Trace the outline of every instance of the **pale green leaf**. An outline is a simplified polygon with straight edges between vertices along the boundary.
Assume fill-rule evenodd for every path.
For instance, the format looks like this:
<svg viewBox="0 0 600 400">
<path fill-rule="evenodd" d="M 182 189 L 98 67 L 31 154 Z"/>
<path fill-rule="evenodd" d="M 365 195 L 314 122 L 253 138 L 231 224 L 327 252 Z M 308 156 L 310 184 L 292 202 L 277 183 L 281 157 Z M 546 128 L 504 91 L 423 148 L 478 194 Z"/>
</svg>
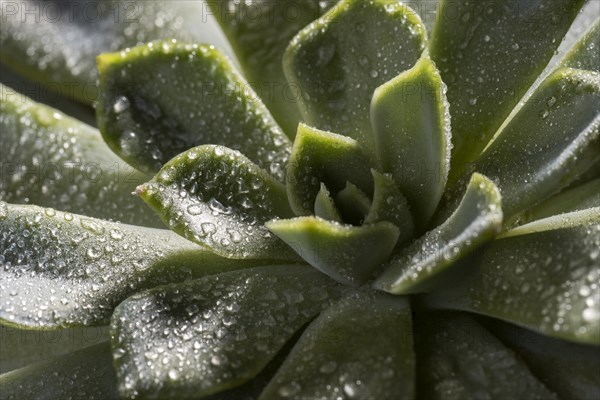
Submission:
<svg viewBox="0 0 600 400">
<path fill-rule="evenodd" d="M 435 229 L 427 233 L 384 265 L 385 270 L 374 283 L 375 288 L 396 294 L 405 294 L 431 290 L 432 285 L 440 284 L 441 280 L 439 276 L 445 272 L 461 273 L 455 270 L 463 267 L 459 264 L 453 265 L 460 259 L 473 252 L 473 250 L 490 240 L 500 231 L 502 223 L 502 211 L 500 194 L 497 187 L 483 175 L 474 174 L 459 206 L 449 219 Z"/>
<path fill-rule="evenodd" d="M 266 223 L 267 228 L 280 238 L 296 251 L 300 257 L 317 269 L 342 283 L 353 286 L 359 286 L 372 277 L 372 273 L 390 256 L 399 236 L 399 229 L 394 225 L 388 222 L 382 222 L 360 226 L 355 226 L 328 221 L 315 217 L 299 217 L 292 219 L 274 220 Z"/>
<path fill-rule="evenodd" d="M 564 67 L 568 67 L 576 69 L 588 70 L 598 72 L 600 73 L 600 44 L 600 18 L 599 18 L 578 41 L 567 54 L 561 64 Z"/>
<path fill-rule="evenodd" d="M 139 187 L 137 192 L 157 213 L 171 229 L 190 240 L 207 247 L 218 254 L 231 258 L 248 258 L 264 260 L 282 260 L 293 261 L 298 259 L 293 252 L 281 241 L 267 230 L 262 224 L 276 217 L 287 217 L 292 215 L 286 198 L 284 185 L 253 163 L 239 152 L 220 146 L 205 145 L 191 149 L 179 155 L 166 164 L 158 174 L 149 182 Z"/>
<path fill-rule="evenodd" d="M 527 232 L 525 226 L 518 228 L 522 230 L 521 234 L 509 235 L 495 241 L 465 261 L 465 271 L 460 280 L 449 284 L 424 298 L 426 304 L 438 308 L 466 310 L 486 315 L 529 328 L 548 336 L 576 342 L 596 345 L 600 344 L 600 317 L 596 288 L 600 282 L 598 266 L 600 242 L 600 209 L 577 212 L 586 218 L 569 217 L 562 221 L 548 221 L 546 228 L 539 226 Z M 578 226 L 572 227 L 571 219 L 578 220 Z"/>
<path fill-rule="evenodd" d="M 129 295 L 144 288 L 238 268 L 250 263 L 224 259 L 182 238 L 170 231 L 125 225 L 33 206 L 9 205 L 0 201 L 0 319 L 2 323 L 35 329 L 49 329 L 77 325 L 106 325 L 113 309 Z"/>
<path fill-rule="evenodd" d="M 298 85 L 302 95 L 298 100 L 305 122 L 317 128 L 332 131 L 356 139 L 371 156 L 375 156 L 375 145 L 369 121 L 369 105 L 373 92 L 376 88 L 402 72 L 412 67 L 418 59 L 426 44 L 425 27 L 414 11 L 405 5 L 384 0 L 365 1 L 357 0 L 342 0 L 327 13 L 301 31 L 291 42 L 284 56 L 284 70 L 289 83 Z"/>
<path fill-rule="evenodd" d="M 334 202 L 326 186 L 321 182 L 321 186 L 315 200 L 314 211 L 315 216 L 328 220 L 337 222 L 341 222 L 341 218 Z"/>
<path fill-rule="evenodd" d="M 305 399 L 334 399 L 340 396 L 350 399 L 386 399 L 391 398 L 413 400 L 415 392 L 415 357 L 413 347 L 412 318 L 407 299 L 379 293 L 362 291 L 349 295 L 326 310 L 309 325 L 279 370 L 259 398 L 263 400 L 286 398 Z"/>
<path fill-rule="evenodd" d="M 525 2 L 520 0 L 508 0 L 501 2 L 494 0 L 482 0 L 475 2 L 468 0 L 443 0 L 438 11 L 438 20 L 433 32 L 430 46 L 431 56 L 440 71 L 443 80 L 448 86 L 448 99 L 451 107 L 453 142 L 451 179 L 459 177 L 469 163 L 479 155 L 530 86 L 548 63 L 583 4 L 585 0 L 530 0 Z"/>
<path fill-rule="evenodd" d="M 154 173 L 165 163 L 176 155 L 197 145 L 216 144 L 243 151 L 252 161 L 283 180 L 284 167 L 288 160 L 291 144 L 253 90 L 222 54 L 211 46 L 164 42 L 154 42 L 122 52 L 103 54 L 98 57 L 101 96 L 97 105 L 98 126 L 109 146 L 126 161 L 147 172 Z"/>
<path fill-rule="evenodd" d="M 371 209 L 371 200 L 365 193 L 356 186 L 350 182 L 346 182 L 346 187 L 338 193 L 335 198 L 335 202 L 344 222 L 356 225 L 361 225 Z"/>
<path fill-rule="evenodd" d="M 324 275 L 307 266 L 291 265 L 264 267 L 217 275 L 185 283 L 166 286 L 131 296 L 116 309 L 112 322 L 113 346 L 120 393 L 123 397 L 140 397 L 194 399 L 240 385 L 256 376 L 294 334 L 332 301 L 340 296 L 342 288 Z"/>
<path fill-rule="evenodd" d="M 435 66 L 426 51 L 416 65 L 376 89 L 371 102 L 371 123 L 375 137 L 375 144 L 378 157 L 384 172 L 391 173 L 401 192 L 406 196 L 419 231 L 424 230 L 433 214 L 442 195 L 448 175 L 450 160 L 451 139 L 449 105 L 446 99 L 446 88 Z"/>
<path fill-rule="evenodd" d="M 0 130 L 1 134 L 0 157 L 2 161 L 2 171 L 0 175 L 0 200 L 13 203 L 31 203 L 101 218 L 117 220 L 126 223 L 157 227 L 162 226 L 161 222 L 137 199 L 131 196 L 131 192 L 149 177 L 126 164 L 112 153 L 97 130 L 72 118 L 53 108 L 34 101 L 0 84 Z"/>
</svg>

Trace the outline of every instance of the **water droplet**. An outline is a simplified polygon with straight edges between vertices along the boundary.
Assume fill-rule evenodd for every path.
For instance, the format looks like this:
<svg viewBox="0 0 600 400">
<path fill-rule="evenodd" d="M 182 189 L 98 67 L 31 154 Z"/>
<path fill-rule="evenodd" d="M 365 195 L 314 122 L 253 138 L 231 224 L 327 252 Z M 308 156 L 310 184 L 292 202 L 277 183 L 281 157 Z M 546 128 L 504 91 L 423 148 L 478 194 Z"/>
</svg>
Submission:
<svg viewBox="0 0 600 400">
<path fill-rule="evenodd" d="M 285 398 L 287 398 L 295 395 L 300 392 L 301 388 L 300 384 L 296 382 L 291 382 L 291 383 L 281 386 L 278 391 L 279 395 Z"/>
<path fill-rule="evenodd" d="M 129 108 L 130 104 L 130 102 L 128 98 L 124 96 L 120 96 L 114 104 L 113 107 L 113 111 L 117 114 L 119 114 L 125 111 Z"/>
<path fill-rule="evenodd" d="M 187 212 L 191 215 L 198 215 L 202 214 L 203 209 L 202 205 L 198 204 L 193 204 L 187 207 Z"/>
</svg>

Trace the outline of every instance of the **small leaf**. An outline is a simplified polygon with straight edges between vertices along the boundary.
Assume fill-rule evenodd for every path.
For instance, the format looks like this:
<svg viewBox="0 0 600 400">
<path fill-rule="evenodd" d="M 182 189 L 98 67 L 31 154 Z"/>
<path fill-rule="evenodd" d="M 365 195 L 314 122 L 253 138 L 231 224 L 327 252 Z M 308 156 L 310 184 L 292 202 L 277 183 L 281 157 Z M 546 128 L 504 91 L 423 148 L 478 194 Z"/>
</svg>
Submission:
<svg viewBox="0 0 600 400">
<path fill-rule="evenodd" d="M 547 389 L 537 378 L 515 352 L 505 346 L 489 332 L 474 320 L 466 315 L 454 313 L 417 314 L 415 335 L 417 358 L 417 371 L 418 383 L 417 392 L 425 399 L 451 400 L 456 399 L 557 399 L 556 395 Z"/>
<path fill-rule="evenodd" d="M 346 187 L 337 194 L 335 200 L 344 222 L 354 225 L 361 225 L 365 219 L 371 208 L 371 201 L 367 195 L 353 184 L 349 182 L 346 182 Z"/>
<path fill-rule="evenodd" d="M 560 221 L 548 221 L 546 228 L 540 226 L 527 232 L 527 225 L 520 227 L 521 233 L 507 236 L 495 241 L 465 261 L 465 272 L 460 280 L 423 298 L 430 307 L 471 311 L 507 321 L 536 331 L 549 336 L 586 344 L 600 345 L 600 316 L 595 288 L 599 283 L 598 262 L 600 243 L 600 209 L 579 211 L 580 217 L 572 215 L 564 218 L 562 228 Z M 570 227 L 572 219 L 578 221 L 578 226 Z"/>
<path fill-rule="evenodd" d="M 350 225 L 341 224 L 314 217 L 299 217 L 294 219 L 282 220 L 274 220 L 266 223 L 267 228 L 293 248 L 305 261 L 337 281 L 352 286 L 358 286 L 371 278 L 372 272 L 384 262 L 392 252 L 399 236 L 399 228 L 388 222 L 381 222 L 358 227 Z"/>
<path fill-rule="evenodd" d="M 563 67 L 600 72 L 600 53 L 597 47 L 600 42 L 600 19 L 596 19 L 596 21 L 571 49 L 561 64 Z"/>
<path fill-rule="evenodd" d="M 400 3 L 394 3 L 384 0 L 365 1 L 355 0 L 343 0 L 327 13 L 298 33 L 291 42 L 284 56 L 284 72 L 290 84 L 297 84 L 303 94 L 299 99 L 299 106 L 307 123 L 320 129 L 330 130 L 356 139 L 372 157 L 376 154 L 369 119 L 369 103 L 374 90 L 400 73 L 412 67 L 425 47 L 426 41 L 425 27 L 412 9 Z"/>
<path fill-rule="evenodd" d="M 556 215 L 538 220 L 529 223 L 515 228 L 505 232 L 498 236 L 498 238 L 504 238 L 552 230 L 576 227 L 588 223 L 600 223 L 600 207 L 595 207 L 593 208 Z"/>
<path fill-rule="evenodd" d="M 15 328 L 0 324 L 0 341 L 1 345 L 0 360 L 0 374 L 30 365 L 39 361 L 43 361 L 97 344 L 109 341 L 108 327 L 74 327 L 50 331 L 44 330 L 35 330 Z"/>
<path fill-rule="evenodd" d="M 24 368 L 0 375 L 1 396 L 3 400 L 18 400 L 23 399 L 34 400 L 57 399 L 76 399 L 105 400 L 118 399 L 115 373 L 113 368 L 109 342 L 103 343 L 45 361 L 34 364 Z"/>
<path fill-rule="evenodd" d="M 399 189 L 406 197 L 416 221 L 418 230 L 423 230 L 433 214 L 442 195 L 446 182 L 450 165 L 451 136 L 449 106 L 445 96 L 446 88 L 435 66 L 426 51 L 416 65 L 376 89 L 371 102 L 371 122 L 373 129 L 378 157 L 385 172 L 392 173 L 394 181 L 399 185 Z"/>
<path fill-rule="evenodd" d="M 315 199 L 320 189 L 320 183 L 324 183 L 331 192 L 332 197 L 345 188 L 346 182 L 350 181 L 369 196 L 373 193 L 373 180 L 370 170 L 371 163 L 368 156 L 359 143 L 352 139 L 329 132 L 318 130 L 300 123 L 292 151 L 286 179 L 288 199 L 292 208 L 297 215 L 311 215 Z"/>
<path fill-rule="evenodd" d="M 32 329 L 54 329 L 62 327 L 82 325 L 86 326 L 107 324 L 113 309 L 129 295 L 140 289 L 242 267 L 251 263 L 224 259 L 168 231 L 120 224 L 33 206 L 8 205 L 0 202 L 0 310 L 0 322 Z"/>
<path fill-rule="evenodd" d="M 158 174 L 149 182 L 139 187 L 137 192 L 156 212 L 171 229 L 190 240 L 207 247 L 216 253 L 229 258 L 248 258 L 266 260 L 282 260 L 293 261 L 298 259 L 289 248 L 263 226 L 264 222 L 276 217 L 286 217 L 292 215 L 285 196 L 285 186 L 238 152 L 224 147 L 206 145 L 191 149 L 179 155 L 166 164 Z"/>
<path fill-rule="evenodd" d="M 231 43 L 249 81 L 284 130 L 290 137 L 294 137 L 300 118 L 300 114 L 297 104 L 299 95 L 298 88 L 287 83 L 283 71 L 282 60 L 284 52 L 291 39 L 303 28 L 324 13 L 336 1 L 328 0 L 280 0 L 276 1 L 266 0 L 241 1 L 235 0 L 212 0 L 207 2 Z"/>
<path fill-rule="evenodd" d="M 401 245 L 413 237 L 414 229 L 414 221 L 405 197 L 399 190 L 397 185 L 389 175 L 380 173 L 374 170 L 371 170 L 374 180 L 374 193 L 371 208 L 364 221 L 365 224 L 370 224 L 382 221 L 389 221 L 400 229 L 400 235 L 396 246 Z"/>
<path fill-rule="evenodd" d="M 453 142 L 451 179 L 456 179 L 463 173 L 468 163 L 474 160 L 484 148 L 552 57 L 568 29 L 580 10 L 584 0 L 530 0 L 525 3 L 520 0 L 507 0 L 500 3 L 495 0 L 482 0 L 475 3 L 468 0 L 447 0 L 442 2 L 438 14 L 438 20 L 433 32 L 430 46 L 431 56 L 440 71 L 443 80 L 448 86 L 447 96 L 451 106 Z"/>
<path fill-rule="evenodd" d="M 319 191 L 315 200 L 314 212 L 316 216 L 320 218 L 337 222 L 341 222 L 341 218 L 334 202 L 326 186 L 321 182 L 321 187 Z"/>
<path fill-rule="evenodd" d="M 459 206 L 449 219 L 437 228 L 426 234 L 388 262 L 385 267 L 386 269 L 373 284 L 375 288 L 396 294 L 406 294 L 430 290 L 432 285 L 440 282 L 439 275 L 448 271 L 453 272 L 459 265 L 451 268 L 456 261 L 466 256 L 474 250 L 494 237 L 500 230 L 502 223 L 502 214 L 500 193 L 495 185 L 483 175 L 474 174 L 471 179 L 466 192 Z"/>
<path fill-rule="evenodd" d="M 56 89 L 62 94 L 90 105 L 97 99 L 99 92 L 96 83 L 98 75 L 94 59 L 98 54 L 132 47 L 138 44 L 160 39 L 175 39 L 226 45 L 214 21 L 203 21 L 206 17 L 201 3 L 186 1 L 129 1 L 125 3 L 117 1 L 106 1 L 91 3 L 81 0 L 70 2 L 61 1 L 43 2 L 28 0 L 20 2 L 4 3 L 2 10 L 2 34 L 0 38 L 0 52 L 3 62 L 30 79 L 47 84 L 43 89 Z"/>
<path fill-rule="evenodd" d="M 129 194 L 148 177 L 124 163 L 110 151 L 97 130 L 43 104 L 34 102 L 26 96 L 0 84 L 0 129 L 2 140 L 0 151 L 2 170 L 0 174 L 0 200 L 13 203 L 31 203 L 101 218 L 112 219 L 132 224 L 156 227 L 162 226 L 161 222 L 135 198 Z"/>
<path fill-rule="evenodd" d="M 178 154 L 194 146 L 206 144 L 217 144 L 243 151 L 251 160 L 277 177 L 283 179 L 284 167 L 288 161 L 291 144 L 255 93 L 224 56 L 211 46 L 182 44 L 170 42 L 153 42 L 124 52 L 104 54 L 98 57 L 101 97 L 97 107 L 98 126 L 109 146 L 124 159 L 133 165 L 149 173 L 157 172 L 162 165 Z"/>
<path fill-rule="evenodd" d="M 324 311 L 304 332 L 284 363 L 259 398 L 264 400 L 284 398 L 305 399 L 322 399 L 335 398 L 335 394 L 351 399 L 387 399 L 392 393 L 395 399 L 414 399 L 415 361 L 412 332 L 412 316 L 406 299 L 373 292 L 354 292 Z M 374 341 L 374 331 L 378 337 Z"/>
<path fill-rule="evenodd" d="M 308 266 L 291 265 L 266 267 L 218 275 L 180 284 L 165 286 L 135 295 L 123 302 L 115 311 L 112 324 L 113 346 L 120 393 L 122 397 L 151 397 L 184 399 L 200 397 L 240 385 L 255 377 L 294 334 L 332 301 L 340 296 L 343 288 Z"/>
<path fill-rule="evenodd" d="M 573 343 L 547 337 L 516 326 L 498 321 L 488 321 L 487 326 L 493 334 L 513 348 L 539 378 L 542 383 L 552 390 L 562 399 L 593 399 L 600 398 L 600 373 L 600 348 Z"/>
</svg>

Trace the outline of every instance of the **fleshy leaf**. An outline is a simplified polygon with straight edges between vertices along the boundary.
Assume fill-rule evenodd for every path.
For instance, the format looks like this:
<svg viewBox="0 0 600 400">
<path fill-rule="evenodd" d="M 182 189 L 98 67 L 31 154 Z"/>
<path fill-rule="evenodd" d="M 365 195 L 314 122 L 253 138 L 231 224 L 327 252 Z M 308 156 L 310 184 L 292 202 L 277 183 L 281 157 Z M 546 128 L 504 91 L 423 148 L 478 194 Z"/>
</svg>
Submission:
<svg viewBox="0 0 600 400">
<path fill-rule="evenodd" d="M 206 145 L 191 149 L 179 155 L 166 164 L 158 174 L 149 182 L 139 187 L 137 192 L 158 214 L 171 229 L 190 240 L 205 246 L 218 254 L 231 258 L 248 258 L 266 260 L 282 260 L 293 261 L 297 259 L 291 250 L 263 226 L 264 222 L 276 217 L 284 217 L 293 215 L 287 202 L 284 185 L 279 182 L 238 152 L 221 146 Z"/>
<path fill-rule="evenodd" d="M 284 56 L 284 71 L 290 84 L 297 84 L 301 91 L 299 105 L 305 121 L 312 126 L 336 132 L 353 138 L 362 144 L 371 156 L 375 155 L 374 141 L 369 120 L 369 105 L 374 89 L 414 65 L 425 47 L 426 39 L 425 27 L 414 11 L 405 5 L 384 0 L 365 1 L 357 0 L 342 0 L 326 14 L 305 28 L 292 40 Z"/>
<path fill-rule="evenodd" d="M 315 216 L 320 217 L 320 218 L 337 222 L 341 222 L 341 218 L 334 202 L 326 186 L 321 182 L 321 186 L 315 200 L 314 211 Z"/>
<path fill-rule="evenodd" d="M 199 42 L 210 41 L 214 44 L 227 46 L 213 20 L 205 22 L 201 2 L 179 1 L 105 1 L 92 3 L 82 0 L 66 1 L 25 1 L 3 3 L 1 11 L 2 31 L 0 38 L 0 52 L 3 62 L 30 79 L 46 83 L 45 89 L 58 90 L 64 95 L 91 105 L 98 98 L 99 92 L 96 86 L 97 72 L 94 60 L 98 54 L 118 50 L 159 39 L 175 39 Z"/>
<path fill-rule="evenodd" d="M 365 219 L 371 208 L 371 201 L 367 195 L 353 184 L 351 182 L 347 182 L 345 188 L 336 194 L 335 202 L 342 216 L 343 221 L 355 225 L 361 225 Z"/>
<path fill-rule="evenodd" d="M 34 364 L 24 368 L 0 375 L 1 396 L 3 400 L 15 400 L 74 399 L 107 400 L 118 399 L 115 373 L 113 368 L 109 342 L 103 343 L 45 361 Z"/>
<path fill-rule="evenodd" d="M 32 329 L 47 329 L 78 325 L 106 325 L 114 308 L 130 294 L 140 289 L 247 266 L 248 262 L 223 259 L 167 230 L 152 229 L 120 224 L 56 211 L 35 206 L 8 205 L 0 201 L 0 320 L 4 323 Z"/>
<path fill-rule="evenodd" d="M 196 398 L 240 385 L 257 375 L 295 333 L 333 300 L 340 296 L 342 287 L 309 266 L 291 265 L 265 267 L 212 276 L 189 282 L 158 288 L 132 296 L 116 309 L 112 323 L 113 344 L 120 394 L 124 397 Z"/>
<path fill-rule="evenodd" d="M 460 280 L 424 297 L 426 304 L 433 307 L 466 310 L 508 321 L 528 328 L 549 336 L 587 344 L 600 345 L 600 313 L 598 309 L 599 300 L 595 288 L 599 283 L 598 259 L 600 244 L 600 208 L 573 213 L 586 216 L 585 220 L 573 215 L 563 218 L 562 225 L 560 220 L 548 222 L 545 230 L 540 226 L 527 232 L 527 225 L 520 227 L 521 234 L 509 235 L 495 241 L 465 261 L 469 267 Z M 572 219 L 579 220 L 579 226 L 571 227 Z"/>
<path fill-rule="evenodd" d="M 143 207 L 143 203 L 130 195 L 137 185 L 145 181 L 148 177 L 124 163 L 110 151 L 97 130 L 41 103 L 37 103 L 5 86 L 0 84 L 0 130 L 1 134 L 0 157 L 2 161 L 2 172 L 0 176 L 0 200 L 13 203 L 31 203 L 101 218 L 112 219 L 132 224 L 158 227 L 162 225 L 156 216 Z"/>
<path fill-rule="evenodd" d="M 287 134 L 292 138 L 295 134 L 301 116 L 297 104 L 300 94 L 295 86 L 287 83 L 283 71 L 282 60 L 284 52 L 291 39 L 303 28 L 323 14 L 336 1 L 328 0 L 323 1 L 315 0 L 255 0 L 251 1 L 225 0 L 209 0 L 208 3 L 228 38 L 243 68 L 246 77 Z"/>
<path fill-rule="evenodd" d="M 556 393 L 562 399 L 595 399 L 600 397 L 600 348 L 567 342 L 562 340 L 550 338 L 516 326 L 498 321 L 487 321 L 486 325 L 492 333 L 517 352 L 523 358 L 534 374 L 539 377 L 541 382 Z"/>
<path fill-rule="evenodd" d="M 556 192 L 589 168 L 594 161 L 600 158 L 600 79 L 597 73 L 571 69 L 560 69 L 543 82 L 533 95 L 507 125 L 475 164 L 475 168 L 495 181 L 501 191 L 503 198 L 503 209 L 507 217 L 511 216 Z"/>
<path fill-rule="evenodd" d="M 389 221 L 400 229 L 400 235 L 398 239 L 397 246 L 403 244 L 413 236 L 414 230 L 414 221 L 406 199 L 399 190 L 397 185 L 389 175 L 380 173 L 374 170 L 371 170 L 374 180 L 374 192 L 371 207 L 364 221 L 365 224 L 370 224 L 382 221 Z"/>
<path fill-rule="evenodd" d="M 442 195 L 448 175 L 450 158 L 451 140 L 449 107 L 445 94 L 446 88 L 435 66 L 426 51 L 414 67 L 376 89 L 371 102 L 371 123 L 375 137 L 376 150 L 384 172 L 391 173 L 401 192 L 406 196 L 419 230 L 423 230 L 433 214 Z"/>
<path fill-rule="evenodd" d="M 525 2 L 521 0 L 507 0 L 500 3 L 495 0 L 482 0 L 475 2 L 468 0 L 444 0 L 438 12 L 438 19 L 432 35 L 430 46 L 431 56 L 440 71 L 443 80 L 448 86 L 447 96 L 451 106 L 453 143 L 451 175 L 456 178 L 462 174 L 467 164 L 475 159 L 487 144 L 530 86 L 548 63 L 583 4 L 585 0 L 532 0 Z"/>
<path fill-rule="evenodd" d="M 392 252 L 399 236 L 399 228 L 388 222 L 382 222 L 360 226 L 341 224 L 314 217 L 299 217 L 294 219 L 282 220 L 274 220 L 266 223 L 267 228 L 284 241 L 292 248 L 307 262 L 317 269 L 339 282 L 353 286 L 358 286 L 371 278 L 373 271 L 383 263 Z"/>
<path fill-rule="evenodd" d="M 20 368 L 61 355 L 104 342 L 109 341 L 108 327 L 74 327 L 50 331 L 42 330 L 20 329 L 0 324 L 0 374 Z"/>
<path fill-rule="evenodd" d="M 488 331 L 473 319 L 465 315 L 449 313 L 416 314 L 416 326 L 415 337 L 418 360 L 417 364 L 418 394 L 425 399 L 451 400 L 456 399 L 536 399 L 542 400 L 557 399 L 556 395 L 543 385 L 514 351 L 506 347 Z"/>
<path fill-rule="evenodd" d="M 413 346 L 412 317 L 406 298 L 371 292 L 354 292 L 324 311 L 305 331 L 284 363 L 259 398 L 264 400 L 285 398 L 306 399 L 324 399 L 335 398 L 334 394 L 352 399 L 387 399 L 392 393 L 395 399 L 405 399 L 410 400 L 414 399 L 415 361 Z"/>
<path fill-rule="evenodd" d="M 109 146 L 124 159 L 133 165 L 149 173 L 157 172 L 161 166 L 176 155 L 192 147 L 205 144 L 216 144 L 243 151 L 252 161 L 283 180 L 284 167 L 288 161 L 291 144 L 247 82 L 236 72 L 230 62 L 217 50 L 210 46 L 184 44 L 169 42 L 155 42 L 118 53 L 104 54 L 98 57 L 101 97 L 97 106 L 98 126 Z"/>
<path fill-rule="evenodd" d="M 373 179 L 370 171 L 371 165 L 368 156 L 360 144 L 353 139 L 300 124 L 298 130 L 292 151 L 286 179 L 288 197 L 290 205 L 297 215 L 311 215 L 315 199 L 320 189 L 320 183 L 324 183 L 331 192 L 332 198 L 336 196 L 338 192 L 344 189 L 348 180 L 368 195 L 373 194 Z"/>
<path fill-rule="evenodd" d="M 500 231 L 502 224 L 502 213 L 500 193 L 495 185 L 483 175 L 474 174 L 469 184 L 466 192 L 459 206 L 449 219 L 437 228 L 429 232 L 392 259 L 385 265 L 386 269 L 374 283 L 375 288 L 396 294 L 416 293 L 425 290 L 430 290 L 432 285 L 439 282 L 439 275 L 445 272 L 452 272 L 452 266 L 458 260 L 468 255 L 475 249 L 490 240 Z"/>
<path fill-rule="evenodd" d="M 578 69 L 600 72 L 600 52 L 598 48 L 600 41 L 600 19 L 597 19 L 587 32 L 582 36 L 565 57 L 561 64 L 563 66 Z"/>
</svg>

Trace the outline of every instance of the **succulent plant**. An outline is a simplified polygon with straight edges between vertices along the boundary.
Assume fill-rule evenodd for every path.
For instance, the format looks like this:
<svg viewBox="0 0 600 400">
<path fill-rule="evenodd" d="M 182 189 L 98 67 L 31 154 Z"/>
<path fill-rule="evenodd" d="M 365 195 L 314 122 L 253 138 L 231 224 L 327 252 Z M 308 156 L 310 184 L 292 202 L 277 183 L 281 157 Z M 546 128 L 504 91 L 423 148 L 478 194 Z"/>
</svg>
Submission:
<svg viewBox="0 0 600 400">
<path fill-rule="evenodd" d="M 596 399 L 600 397 L 600 167 L 600 23 L 595 15 L 586 32 L 569 30 L 582 8 L 594 11 L 597 5 L 579 0 L 421 1 L 404 4 L 389 0 L 296 1 L 224 0 L 207 3 L 238 57 L 235 62 L 211 45 L 198 44 L 198 2 L 2 2 L 1 60 L 34 83 L 23 87 L 49 103 L 36 102 L 8 86 L 1 86 L 0 264 L 0 320 L 2 328 L 0 399 L 108 399 L 112 398 L 211 399 Z M 557 54 L 566 33 L 580 36 L 566 54 Z M 90 103 L 95 102 L 98 129 L 85 123 Z M 49 18 L 69 6 L 79 5 L 67 18 Z M 49 87 L 61 93 L 49 99 L 38 92 Z"/>
</svg>

